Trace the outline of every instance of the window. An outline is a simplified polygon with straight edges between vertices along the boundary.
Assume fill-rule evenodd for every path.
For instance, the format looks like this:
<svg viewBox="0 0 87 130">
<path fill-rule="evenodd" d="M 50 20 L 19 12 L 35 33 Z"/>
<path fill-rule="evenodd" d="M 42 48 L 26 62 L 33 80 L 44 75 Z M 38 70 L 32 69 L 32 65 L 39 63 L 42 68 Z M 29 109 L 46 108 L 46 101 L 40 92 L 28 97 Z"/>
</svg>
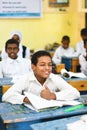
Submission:
<svg viewBox="0 0 87 130">
<path fill-rule="evenodd" d="M 69 0 L 49 0 L 49 6 L 52 7 L 65 7 L 69 6 Z"/>
<path fill-rule="evenodd" d="M 78 0 L 78 8 L 80 12 L 87 12 L 87 0 Z"/>
</svg>

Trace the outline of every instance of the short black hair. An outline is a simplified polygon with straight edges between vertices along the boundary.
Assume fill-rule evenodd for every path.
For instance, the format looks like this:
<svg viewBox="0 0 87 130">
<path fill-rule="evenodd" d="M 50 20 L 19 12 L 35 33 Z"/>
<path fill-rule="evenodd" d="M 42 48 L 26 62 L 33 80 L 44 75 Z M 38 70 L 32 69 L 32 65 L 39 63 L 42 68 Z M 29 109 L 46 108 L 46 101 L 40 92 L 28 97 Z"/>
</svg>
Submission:
<svg viewBox="0 0 87 130">
<path fill-rule="evenodd" d="M 37 65 L 38 61 L 38 57 L 39 58 L 42 56 L 47 56 L 51 58 L 52 61 L 52 59 L 50 53 L 44 50 L 40 50 L 36 52 L 32 55 L 31 62 L 32 64 Z"/>
<path fill-rule="evenodd" d="M 70 37 L 66 35 L 62 37 L 62 42 L 64 40 L 68 40 L 70 43 Z"/>
<path fill-rule="evenodd" d="M 17 46 L 18 48 L 19 46 L 19 42 L 17 40 L 13 39 L 8 39 L 5 44 L 5 50 L 6 50 L 9 44 L 14 44 L 14 42 Z"/>
<path fill-rule="evenodd" d="M 87 35 L 87 28 L 83 28 L 82 30 L 81 28 L 81 37 L 83 35 Z"/>
</svg>

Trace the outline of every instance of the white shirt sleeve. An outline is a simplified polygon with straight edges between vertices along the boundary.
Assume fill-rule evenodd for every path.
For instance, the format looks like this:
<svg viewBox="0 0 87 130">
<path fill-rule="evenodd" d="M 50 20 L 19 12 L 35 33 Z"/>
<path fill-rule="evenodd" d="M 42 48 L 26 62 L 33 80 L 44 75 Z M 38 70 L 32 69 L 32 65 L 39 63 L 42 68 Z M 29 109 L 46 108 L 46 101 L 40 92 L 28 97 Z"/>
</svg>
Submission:
<svg viewBox="0 0 87 130">
<path fill-rule="evenodd" d="M 78 56 L 83 53 L 85 52 L 84 44 L 83 40 L 77 43 L 76 44 L 76 50 L 75 55 Z"/>
<path fill-rule="evenodd" d="M 3 78 L 3 70 L 2 65 L 2 61 L 0 61 L 0 78 Z"/>
<path fill-rule="evenodd" d="M 22 79 L 14 84 L 13 86 L 8 89 L 8 91 L 6 91 L 4 95 L 2 97 L 2 101 L 9 102 L 13 104 L 22 104 L 25 96 L 26 95 L 22 95 L 22 91 L 25 90 L 26 86 L 26 80 L 23 79 L 25 78 Z"/>
<path fill-rule="evenodd" d="M 84 72 L 86 72 L 87 74 L 87 62 L 84 56 L 84 54 L 81 54 L 79 57 L 79 63 L 81 67 L 81 71 Z"/>
<path fill-rule="evenodd" d="M 59 48 L 57 48 L 57 49 L 54 53 L 52 60 L 55 64 L 60 64 L 61 62 L 61 58 L 59 52 Z"/>
<path fill-rule="evenodd" d="M 80 97 L 80 94 L 78 90 L 72 86 L 59 76 L 58 76 L 56 80 L 55 81 L 56 84 L 57 82 L 59 91 L 54 93 L 56 94 L 56 99 L 59 100 L 71 100 L 76 99 Z"/>
<path fill-rule="evenodd" d="M 25 58 L 30 59 L 30 49 L 28 48 L 26 48 L 26 53 Z"/>
<path fill-rule="evenodd" d="M 71 100 L 76 99 L 80 97 L 80 95 L 79 91 L 75 88 L 73 87 L 69 84 L 63 79 L 59 76 L 52 74 L 51 78 L 48 78 L 46 82 L 45 82 L 43 87 L 40 83 L 39 84 L 37 80 L 34 80 L 36 79 L 31 76 L 33 75 L 27 75 L 27 78 L 26 76 L 22 79 L 17 82 L 10 88 L 9 89 L 3 96 L 2 99 L 2 101 L 9 102 L 15 104 L 22 104 L 23 102 L 23 100 L 25 96 L 23 95 L 22 94 L 23 91 L 34 93 L 34 94 L 39 96 L 41 91 L 44 89 L 44 86 L 47 86 L 50 90 L 51 91 L 55 93 L 56 95 L 56 99 L 59 100 Z"/>
</svg>

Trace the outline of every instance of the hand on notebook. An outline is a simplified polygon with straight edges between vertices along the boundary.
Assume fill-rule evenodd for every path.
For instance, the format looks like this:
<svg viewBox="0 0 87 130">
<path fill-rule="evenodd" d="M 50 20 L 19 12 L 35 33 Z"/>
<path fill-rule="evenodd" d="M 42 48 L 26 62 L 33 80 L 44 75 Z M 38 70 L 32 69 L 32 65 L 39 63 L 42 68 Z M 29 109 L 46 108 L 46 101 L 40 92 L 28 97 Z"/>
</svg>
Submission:
<svg viewBox="0 0 87 130">
<path fill-rule="evenodd" d="M 25 97 L 23 101 L 25 103 L 30 103 L 29 99 L 26 97 Z"/>
<path fill-rule="evenodd" d="M 50 91 L 48 87 L 46 86 L 44 90 L 41 91 L 40 95 L 43 99 L 44 98 L 48 100 L 52 100 L 50 99 L 56 100 L 56 95 Z"/>
</svg>

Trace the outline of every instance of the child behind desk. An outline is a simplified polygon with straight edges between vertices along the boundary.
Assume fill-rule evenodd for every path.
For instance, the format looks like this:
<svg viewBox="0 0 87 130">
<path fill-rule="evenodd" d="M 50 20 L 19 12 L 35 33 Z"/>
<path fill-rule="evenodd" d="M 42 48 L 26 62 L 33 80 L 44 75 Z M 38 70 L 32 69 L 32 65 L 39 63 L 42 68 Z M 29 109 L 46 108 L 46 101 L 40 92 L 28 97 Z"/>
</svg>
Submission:
<svg viewBox="0 0 87 130">
<path fill-rule="evenodd" d="M 84 41 L 84 49 L 85 49 L 84 53 L 82 53 L 79 57 L 79 63 L 81 67 L 81 72 L 85 74 L 86 76 L 87 74 L 87 39 L 85 40 Z"/>
<path fill-rule="evenodd" d="M 5 46 L 5 50 L 8 55 L 8 58 L 1 61 L 0 64 L 0 78 L 7 77 L 12 77 L 12 78 L 16 77 L 18 78 L 30 72 L 31 70 L 32 72 L 31 65 L 31 61 L 28 59 L 20 58 L 18 57 L 19 47 L 19 42 L 16 40 L 12 39 L 8 39 L 6 42 Z"/>
</svg>

